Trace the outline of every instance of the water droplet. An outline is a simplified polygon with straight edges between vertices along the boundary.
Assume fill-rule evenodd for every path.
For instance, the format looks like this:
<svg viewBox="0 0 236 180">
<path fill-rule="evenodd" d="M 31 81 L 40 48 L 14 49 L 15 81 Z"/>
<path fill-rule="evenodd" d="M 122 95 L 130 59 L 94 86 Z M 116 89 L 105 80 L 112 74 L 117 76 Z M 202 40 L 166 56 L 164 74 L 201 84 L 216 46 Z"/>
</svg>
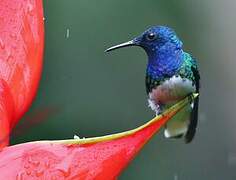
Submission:
<svg viewBox="0 0 236 180">
<path fill-rule="evenodd" d="M 30 165 L 26 163 L 24 166 L 24 168 L 29 169 L 30 167 Z"/>
<path fill-rule="evenodd" d="M 40 162 L 41 161 L 33 161 L 33 163 L 35 166 L 39 166 Z"/>
<path fill-rule="evenodd" d="M 19 172 L 18 174 L 17 172 L 16 180 L 23 180 L 23 178 L 24 172 Z"/>
<path fill-rule="evenodd" d="M 42 168 L 41 170 L 37 170 L 36 173 L 37 178 L 38 177 L 42 176 L 44 172 Z"/>
<path fill-rule="evenodd" d="M 28 8 L 27 11 L 28 9 L 28 14 L 32 16 L 33 15 L 34 7 L 32 4 L 28 4 Z"/>
<path fill-rule="evenodd" d="M 71 172 L 71 169 L 69 168 L 65 169 L 59 169 L 63 174 L 64 177 L 66 177 L 70 176 Z"/>
<path fill-rule="evenodd" d="M 27 175 L 31 175 L 31 171 L 29 170 L 27 170 L 26 173 Z"/>
<path fill-rule="evenodd" d="M 43 17 L 43 21 L 47 20 L 45 19 L 47 18 Z"/>
<path fill-rule="evenodd" d="M 46 168 L 49 168 L 50 166 L 50 161 L 46 161 L 45 164 Z"/>
<path fill-rule="evenodd" d="M 73 135 L 75 136 L 72 138 L 76 139 L 80 139 L 81 138 L 77 135 Z"/>
<path fill-rule="evenodd" d="M 1 38 L 0 39 L 0 45 L 1 49 L 4 49 L 5 48 L 5 44 Z"/>
<path fill-rule="evenodd" d="M 11 33 L 10 36 L 11 37 L 14 39 L 16 39 L 16 34 L 15 33 Z"/>
<path fill-rule="evenodd" d="M 12 44 L 12 48 L 15 49 L 17 48 L 17 45 L 16 44 Z"/>
<path fill-rule="evenodd" d="M 29 163 L 34 165 L 35 166 L 39 166 L 40 162 L 36 160 L 33 160 L 32 157 L 29 157 L 28 161 Z"/>
<path fill-rule="evenodd" d="M 69 38 L 70 34 L 70 29 L 68 27 L 66 30 L 66 38 Z"/>
<path fill-rule="evenodd" d="M 10 62 L 13 58 L 12 54 L 10 53 L 12 52 L 10 52 L 7 57 L 7 61 Z"/>
</svg>

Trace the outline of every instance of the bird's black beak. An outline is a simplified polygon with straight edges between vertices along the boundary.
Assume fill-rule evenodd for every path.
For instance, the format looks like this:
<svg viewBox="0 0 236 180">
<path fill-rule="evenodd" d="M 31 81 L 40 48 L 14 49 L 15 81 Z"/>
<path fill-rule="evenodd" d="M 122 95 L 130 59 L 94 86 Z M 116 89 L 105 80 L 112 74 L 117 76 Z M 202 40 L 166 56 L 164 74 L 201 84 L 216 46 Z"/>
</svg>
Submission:
<svg viewBox="0 0 236 180">
<path fill-rule="evenodd" d="M 129 41 L 124 43 L 122 43 L 118 45 L 113 46 L 105 50 L 105 52 L 107 52 L 117 49 L 129 46 L 138 46 L 138 43 L 134 40 Z"/>
</svg>

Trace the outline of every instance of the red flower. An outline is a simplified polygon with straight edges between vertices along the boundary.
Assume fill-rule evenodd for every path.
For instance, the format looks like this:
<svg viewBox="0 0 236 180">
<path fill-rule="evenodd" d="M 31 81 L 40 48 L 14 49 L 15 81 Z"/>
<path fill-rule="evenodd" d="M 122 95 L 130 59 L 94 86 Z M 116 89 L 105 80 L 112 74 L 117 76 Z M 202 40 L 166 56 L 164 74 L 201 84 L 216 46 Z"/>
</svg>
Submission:
<svg viewBox="0 0 236 180">
<path fill-rule="evenodd" d="M 42 60 L 44 40 L 43 10 L 41 0 L 1 0 L 0 4 L 0 60 L 0 115 L 1 119 L 0 124 L 0 148 L 8 144 L 9 133 L 29 107 L 36 93 L 42 69 Z"/>
<path fill-rule="evenodd" d="M 121 133 L 100 137 L 82 139 L 78 139 L 55 141 L 40 141 L 21 144 L 4 148 L 0 154 L 0 179 L 57 179 L 55 180 L 62 179 L 99 180 L 109 180 L 116 179 L 121 172 L 135 156 L 149 139 L 173 116 L 186 105 L 190 102 L 191 98 L 186 98 L 159 116 L 158 116 L 144 125 L 132 130 Z"/>
</svg>

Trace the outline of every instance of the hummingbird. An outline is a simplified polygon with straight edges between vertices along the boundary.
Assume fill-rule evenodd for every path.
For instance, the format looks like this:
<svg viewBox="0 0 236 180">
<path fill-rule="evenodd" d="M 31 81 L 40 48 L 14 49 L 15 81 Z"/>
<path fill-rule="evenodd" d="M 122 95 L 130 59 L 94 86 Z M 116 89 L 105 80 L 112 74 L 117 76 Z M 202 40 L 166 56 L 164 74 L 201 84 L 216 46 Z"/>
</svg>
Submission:
<svg viewBox="0 0 236 180">
<path fill-rule="evenodd" d="M 199 93 L 200 83 L 200 76 L 196 59 L 190 54 L 183 50 L 183 44 L 173 29 L 165 26 L 154 26 L 149 28 L 140 35 L 129 41 L 109 48 L 104 52 L 106 52 L 125 47 L 134 46 L 138 46 L 144 49 L 148 58 L 146 70 L 146 77 L 145 79 L 146 91 L 148 98 L 149 107 L 158 115 L 160 114 L 178 101 L 188 96 L 193 93 Z M 186 143 L 190 143 L 195 136 L 198 119 L 198 110 L 199 98 L 197 97 L 196 99 L 179 112 L 169 121 L 165 124 L 164 136 L 167 138 L 183 138 Z"/>
</svg>

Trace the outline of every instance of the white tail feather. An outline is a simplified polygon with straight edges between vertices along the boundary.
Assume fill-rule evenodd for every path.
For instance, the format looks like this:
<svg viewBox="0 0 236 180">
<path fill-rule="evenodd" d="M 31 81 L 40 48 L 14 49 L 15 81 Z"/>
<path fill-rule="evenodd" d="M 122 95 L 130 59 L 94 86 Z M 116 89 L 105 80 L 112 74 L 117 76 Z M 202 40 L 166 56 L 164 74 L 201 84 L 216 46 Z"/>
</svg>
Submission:
<svg viewBox="0 0 236 180">
<path fill-rule="evenodd" d="M 166 138 L 171 138 L 184 136 L 187 133 L 190 120 L 190 107 L 186 107 L 188 108 L 185 108 L 174 116 L 170 121 L 166 124 L 164 134 Z"/>
<path fill-rule="evenodd" d="M 166 126 L 166 128 L 164 132 L 165 137 L 168 138 L 176 137 L 178 136 L 185 135 L 188 129 L 188 124 L 190 124 L 186 121 L 180 122 L 173 121 L 175 122 L 169 122 Z"/>
</svg>

